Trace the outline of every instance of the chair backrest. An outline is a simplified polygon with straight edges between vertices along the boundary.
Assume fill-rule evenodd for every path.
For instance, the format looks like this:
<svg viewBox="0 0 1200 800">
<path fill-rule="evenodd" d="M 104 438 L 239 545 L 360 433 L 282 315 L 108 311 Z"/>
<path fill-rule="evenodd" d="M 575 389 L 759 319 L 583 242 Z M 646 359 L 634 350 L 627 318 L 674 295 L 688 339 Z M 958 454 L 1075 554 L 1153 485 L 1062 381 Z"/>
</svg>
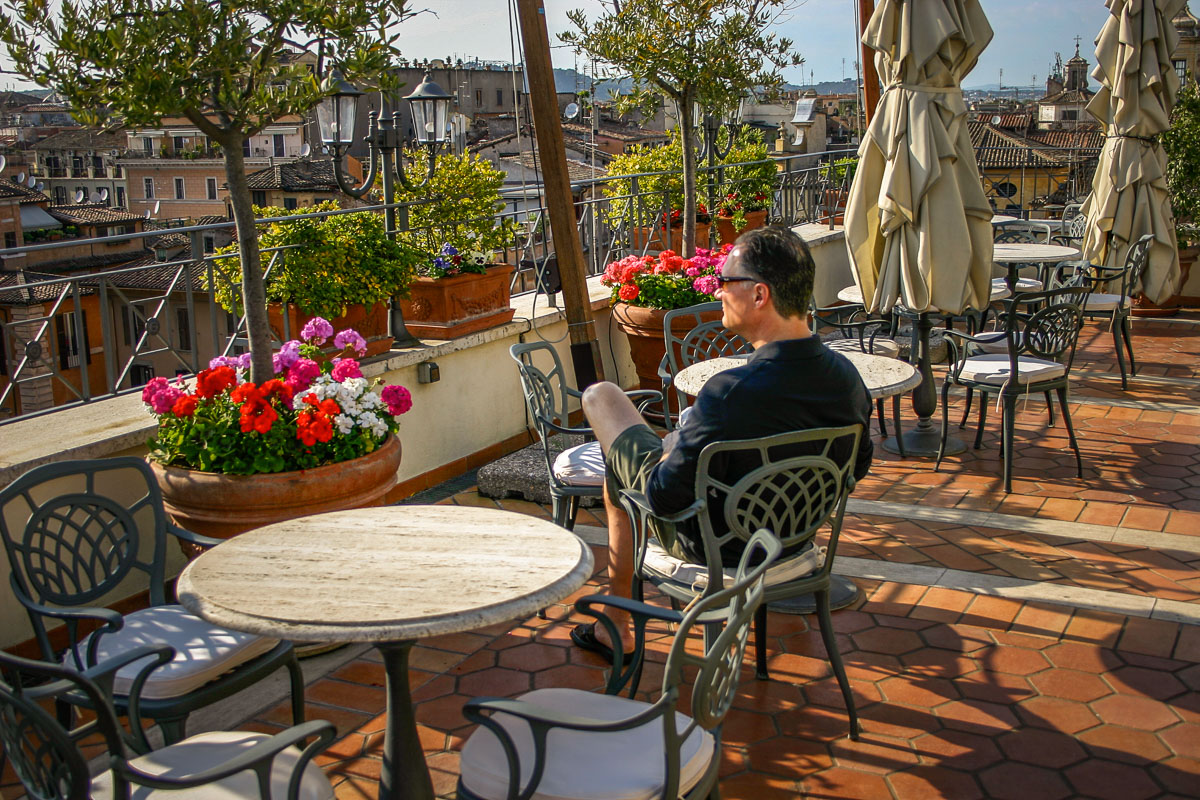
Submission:
<svg viewBox="0 0 1200 800">
<path fill-rule="evenodd" d="M 166 603 L 164 579 L 167 518 L 157 483 L 146 461 L 132 456 L 108 459 L 57 462 L 32 469 L 0 492 L 0 536 L 10 564 L 13 588 L 35 603 L 69 607 L 97 605 L 136 571 L 148 578 L 150 605 Z M 54 656 L 41 614 L 28 612 L 36 636 L 47 658 Z M 121 502 L 113 497 L 132 498 Z"/>
<path fill-rule="evenodd" d="M 1071 240 L 1082 240 L 1086 231 L 1087 223 L 1087 216 L 1080 213 L 1077 213 L 1068 219 L 1064 216 L 1067 221 L 1064 224 L 1064 232 Z"/>
<path fill-rule="evenodd" d="M 90 796 L 91 778 L 88 763 L 78 745 L 79 741 L 95 732 L 103 736 L 111 758 L 123 759 L 125 751 L 117 719 L 108 699 L 95 683 L 72 670 L 55 665 L 21 658 L 0 652 L 0 740 L 16 774 L 30 796 L 50 800 L 87 800 Z M 43 704 L 68 692 L 84 695 L 96 713 L 90 721 L 70 730 L 59 723 Z M 50 679 L 50 683 L 27 689 L 22 686 L 30 678 Z"/>
<path fill-rule="evenodd" d="M 994 243 L 1049 243 L 1053 231 L 1047 223 L 1031 222 L 1009 224 L 1000 228 L 994 236 Z"/>
<path fill-rule="evenodd" d="M 1124 273 L 1122 277 L 1120 295 L 1125 296 L 1131 296 L 1140 289 L 1141 279 L 1148 262 L 1150 248 L 1155 238 L 1153 234 L 1145 234 L 1132 244 L 1127 252 L 1124 264 Z"/>
<path fill-rule="evenodd" d="M 830 571 L 846 501 L 854 485 L 853 470 L 863 430 L 861 424 L 841 427 L 788 432 L 755 439 L 711 443 L 702 450 L 698 460 L 694 497 L 705 498 L 710 507 L 719 502 L 727 532 L 715 532 L 710 513 L 699 513 L 699 523 L 711 587 L 721 587 L 723 578 L 721 547 L 736 538 L 748 540 L 760 529 L 770 530 L 780 541 L 784 550 L 796 549 L 812 538 L 827 520 L 833 529 L 822 571 Z M 732 460 L 759 463 L 731 483 L 722 477 Z"/>
<path fill-rule="evenodd" d="M 509 355 L 517 362 L 524 396 L 527 407 L 543 440 L 550 432 L 543 422 L 549 421 L 556 425 L 568 428 L 568 387 L 565 372 L 556 350 L 548 343 L 539 341 L 512 345 Z M 552 361 L 549 373 L 534 364 L 535 354 L 544 354 Z"/>
<path fill-rule="evenodd" d="M 1080 298 L 1086 298 L 1088 289 L 1081 284 L 1043 291 L 1022 293 L 1002 302 L 1006 303 L 1005 326 L 1009 352 L 1011 373 L 1015 378 L 1019 373 L 1018 356 L 1025 354 L 1041 359 L 1057 361 L 1070 366 L 1083 320 Z M 1038 310 L 1031 313 L 1017 313 L 1021 307 L 1029 303 Z"/>
<path fill-rule="evenodd" d="M 679 754 L 682 743 L 697 726 L 712 731 L 721 725 L 737 693 L 743 658 L 753 618 L 763 599 L 765 573 L 781 552 L 780 541 L 767 531 L 758 531 L 750 538 L 730 586 L 707 596 L 692 605 L 679 625 L 666 661 L 660 703 L 674 705 L 685 682 L 690 686 L 690 722 L 682 731 L 677 728 L 677 715 L 669 711 L 662 716 L 667 763 L 666 785 L 661 797 L 678 798 Z M 702 656 L 689 649 L 691 634 L 700 626 L 715 625 L 722 626 L 719 634 L 706 636 L 707 646 Z M 685 673 L 690 667 L 698 670 L 693 681 Z M 714 778 L 717 764 L 713 763 Z"/>
<path fill-rule="evenodd" d="M 725 331 L 719 320 L 704 320 L 704 314 L 720 311 L 722 305 L 719 300 L 667 311 L 663 319 L 663 332 L 665 348 L 665 366 L 669 375 L 674 376 L 682 369 L 706 358 L 749 351 L 749 345 L 739 336 Z M 746 347 L 746 350 L 731 350 L 730 347 Z"/>
</svg>

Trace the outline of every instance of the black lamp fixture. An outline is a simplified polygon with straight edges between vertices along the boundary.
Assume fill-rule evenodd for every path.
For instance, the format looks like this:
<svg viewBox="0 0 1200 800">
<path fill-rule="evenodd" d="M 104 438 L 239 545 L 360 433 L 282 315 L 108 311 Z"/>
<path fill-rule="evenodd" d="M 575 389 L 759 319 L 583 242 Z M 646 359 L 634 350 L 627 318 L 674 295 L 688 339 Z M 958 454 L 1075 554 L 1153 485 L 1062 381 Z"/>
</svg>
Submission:
<svg viewBox="0 0 1200 800">
<path fill-rule="evenodd" d="M 706 160 L 708 209 L 710 214 L 716 214 L 716 160 L 725 158 L 732 148 L 738 131 L 741 127 L 741 101 L 732 112 L 714 112 L 703 107 L 699 103 L 693 104 L 693 128 L 701 132 L 698 157 Z M 718 228 L 714 223 L 709 230 L 709 247 L 715 244 Z M 719 141 L 723 132 L 725 141 Z"/>
<path fill-rule="evenodd" d="M 402 149 L 405 143 L 401 139 L 401 116 L 399 111 L 381 117 L 373 110 L 368 115 L 368 130 L 363 140 L 368 146 L 368 170 L 361 185 L 355 186 L 350 175 L 346 174 L 343 163 L 346 152 L 353 143 L 359 102 L 364 93 L 345 80 L 338 70 L 332 70 L 326 80 L 334 91 L 317 106 L 318 126 L 322 142 L 332 151 L 335 180 L 342 192 L 359 199 L 373 187 L 377 173 L 381 170 L 382 190 L 385 203 L 385 224 L 389 235 L 394 237 L 397 230 L 396 181 L 410 191 L 415 191 L 428 184 L 432 177 L 438 152 L 450 141 L 450 107 L 454 96 L 446 92 L 426 73 L 423 80 L 414 91 L 402 99 L 409 103 L 414 127 L 414 143 L 426 152 L 425 177 L 416 184 L 406 174 Z M 391 306 L 391 327 L 395 344 L 404 348 L 420 344 L 405 328 L 397 299 L 393 298 Z"/>
</svg>

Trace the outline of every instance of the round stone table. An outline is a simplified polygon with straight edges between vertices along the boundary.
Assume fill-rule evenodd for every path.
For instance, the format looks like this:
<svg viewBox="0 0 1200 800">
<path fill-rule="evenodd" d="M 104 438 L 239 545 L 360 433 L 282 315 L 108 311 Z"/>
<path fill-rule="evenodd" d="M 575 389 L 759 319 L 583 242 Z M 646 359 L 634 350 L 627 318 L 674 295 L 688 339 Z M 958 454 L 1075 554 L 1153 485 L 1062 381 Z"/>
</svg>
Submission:
<svg viewBox="0 0 1200 800">
<path fill-rule="evenodd" d="M 994 226 L 1001 226 L 1017 222 L 1024 222 L 1021 218 L 1009 215 L 998 214 L 994 214 L 991 219 L 991 224 Z"/>
<path fill-rule="evenodd" d="M 921 381 L 921 376 L 915 367 L 898 359 L 851 350 L 839 350 L 855 367 L 861 376 L 870 396 L 874 400 L 901 394 L 917 386 Z M 691 365 L 678 372 L 673 380 L 674 385 L 687 394 L 696 396 L 707 381 L 720 372 L 746 364 L 750 354 L 703 360 Z M 834 574 L 831 578 L 830 595 L 830 608 L 836 610 L 850 606 L 858 596 L 858 587 L 850 578 Z M 814 595 L 804 595 L 795 598 L 770 603 L 770 608 L 778 612 L 800 614 L 815 613 L 816 607 Z"/>
<path fill-rule="evenodd" d="M 447 505 L 361 508 L 303 517 L 243 533 L 203 553 L 186 567 L 176 583 L 179 603 L 205 620 L 231 629 L 285 639 L 373 643 L 383 655 L 387 685 L 387 719 L 379 797 L 433 800 L 433 789 L 417 732 L 408 680 L 408 654 L 416 639 L 474 629 L 530 615 L 581 588 L 594 569 L 591 551 L 578 537 L 548 521 L 506 511 Z"/>
<path fill-rule="evenodd" d="M 1078 258 L 1082 251 L 1077 247 L 1064 245 L 1020 242 L 1022 243 L 999 243 L 994 245 L 993 262 L 1006 266 L 1007 272 L 1006 280 L 1011 293 L 1016 285 L 1019 276 L 1018 271 L 1022 265 L 1052 263 Z"/>
</svg>

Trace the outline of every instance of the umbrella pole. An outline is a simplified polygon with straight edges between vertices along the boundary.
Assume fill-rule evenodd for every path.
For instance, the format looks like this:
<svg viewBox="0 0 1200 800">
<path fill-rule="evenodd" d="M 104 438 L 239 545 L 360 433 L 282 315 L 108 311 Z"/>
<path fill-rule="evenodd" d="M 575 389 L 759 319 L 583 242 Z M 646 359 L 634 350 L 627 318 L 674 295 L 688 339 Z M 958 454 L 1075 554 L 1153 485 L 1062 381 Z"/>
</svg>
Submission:
<svg viewBox="0 0 1200 800">
<path fill-rule="evenodd" d="M 923 381 L 912 391 L 912 407 L 918 418 L 917 426 L 903 434 L 903 451 L 897 446 L 896 437 L 890 437 L 884 441 L 883 446 L 888 452 L 930 457 L 938 454 L 941 441 L 941 428 L 933 424 L 932 417 L 937 408 L 937 397 L 930 357 L 929 346 L 932 322 L 927 311 L 917 315 L 916 325 L 917 333 L 917 367 Z M 951 455 L 964 452 L 966 448 L 965 444 L 955 437 L 947 436 L 945 455 Z"/>
</svg>

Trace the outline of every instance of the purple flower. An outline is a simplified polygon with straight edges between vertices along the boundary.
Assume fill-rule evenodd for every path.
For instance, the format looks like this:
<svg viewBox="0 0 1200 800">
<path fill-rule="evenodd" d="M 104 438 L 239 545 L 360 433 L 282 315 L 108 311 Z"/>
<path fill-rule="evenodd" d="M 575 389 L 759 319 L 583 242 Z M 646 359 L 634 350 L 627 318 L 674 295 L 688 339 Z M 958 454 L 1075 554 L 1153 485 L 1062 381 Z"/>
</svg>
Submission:
<svg viewBox="0 0 1200 800">
<path fill-rule="evenodd" d="M 345 329 L 337 334 L 334 340 L 334 346 L 340 350 L 348 346 L 352 348 L 358 356 L 362 356 L 366 354 L 367 347 L 365 339 L 353 329 Z"/>
<path fill-rule="evenodd" d="M 301 339 L 315 345 L 320 345 L 333 336 L 334 332 L 331 324 L 323 318 L 319 317 L 314 317 L 302 328 L 301 335 Z"/>
<path fill-rule="evenodd" d="M 398 416 L 407 412 L 412 408 L 412 401 L 410 393 L 405 387 L 398 385 L 389 385 L 384 387 L 381 393 L 381 399 L 387 405 L 389 414 L 393 416 Z"/>
<path fill-rule="evenodd" d="M 151 404 L 154 397 L 160 392 L 169 387 L 168 379 L 162 377 L 154 377 L 143 387 L 142 398 L 143 403 Z"/>
<path fill-rule="evenodd" d="M 215 369 L 219 367 L 226 366 L 232 367 L 236 369 L 239 366 L 238 357 L 234 356 L 218 356 L 211 359 L 208 365 L 209 369 Z"/>
<path fill-rule="evenodd" d="M 350 378 L 358 378 L 363 376 L 359 364 L 355 359 L 347 358 L 343 359 L 334 359 L 334 366 L 331 373 L 333 380 L 340 382 Z"/>
<path fill-rule="evenodd" d="M 714 295 L 719 285 L 715 276 L 709 275 L 705 275 L 697 278 L 693 281 L 693 290 L 709 295 Z"/>
<path fill-rule="evenodd" d="M 150 400 L 150 404 L 155 414 L 164 414 L 170 412 L 176 400 L 183 396 L 184 393 L 176 388 L 168 385 L 163 387 L 152 396 Z"/>
<path fill-rule="evenodd" d="M 458 255 L 459 251 L 452 245 L 448 243 L 444 243 L 441 249 L 441 255 L 447 256 L 451 256 Z"/>
<path fill-rule="evenodd" d="M 281 374 L 287 372 L 290 368 L 300 357 L 300 342 L 296 340 L 290 340 L 282 345 L 279 351 L 273 355 L 273 369 L 276 374 Z"/>
<path fill-rule="evenodd" d="M 314 361 L 307 358 L 300 358 L 289 368 L 286 383 L 292 387 L 294 391 L 298 392 L 308 388 L 311 384 L 320 374 L 320 366 Z"/>
<path fill-rule="evenodd" d="M 689 267 L 685 270 L 685 274 L 689 277 L 698 277 L 701 273 L 701 269 L 694 265 Z"/>
</svg>

